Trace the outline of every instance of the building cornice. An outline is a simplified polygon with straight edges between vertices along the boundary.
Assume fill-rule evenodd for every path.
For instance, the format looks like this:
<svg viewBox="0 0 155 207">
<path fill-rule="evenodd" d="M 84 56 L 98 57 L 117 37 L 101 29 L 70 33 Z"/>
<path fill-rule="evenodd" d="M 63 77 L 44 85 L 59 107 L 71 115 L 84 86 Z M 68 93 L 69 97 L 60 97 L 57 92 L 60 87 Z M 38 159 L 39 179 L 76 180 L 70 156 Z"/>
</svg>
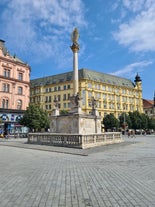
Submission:
<svg viewBox="0 0 155 207">
<path fill-rule="evenodd" d="M 8 81 L 12 81 L 12 82 L 25 84 L 29 86 L 30 86 L 30 83 L 28 81 L 24 81 L 12 78 L 1 76 L 3 75 L 0 75 L 0 79 L 6 81 L 7 80 Z"/>
</svg>

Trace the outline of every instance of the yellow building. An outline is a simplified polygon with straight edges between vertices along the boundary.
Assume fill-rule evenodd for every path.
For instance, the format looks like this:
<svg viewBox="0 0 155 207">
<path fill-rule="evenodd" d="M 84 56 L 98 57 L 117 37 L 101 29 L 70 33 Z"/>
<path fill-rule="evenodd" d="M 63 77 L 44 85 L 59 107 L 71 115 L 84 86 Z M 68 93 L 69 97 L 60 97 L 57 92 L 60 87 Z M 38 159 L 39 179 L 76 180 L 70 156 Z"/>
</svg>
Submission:
<svg viewBox="0 0 155 207">
<path fill-rule="evenodd" d="M 135 83 L 128 79 L 115 76 L 86 69 L 79 69 L 79 92 L 81 99 L 81 107 L 84 112 L 89 114 L 92 110 L 91 103 L 91 98 L 94 97 L 97 102 L 97 108 L 99 112 L 100 116 L 104 117 L 106 114 L 113 113 L 117 119 L 122 112 L 132 112 L 137 110 L 141 113 L 143 112 L 142 91 L 142 85 L 140 77 L 137 74 L 134 81 Z M 47 110 L 50 114 L 54 106 L 54 100 L 57 98 L 59 105 L 60 110 L 70 110 L 70 98 L 73 94 L 73 72 L 66 72 L 66 73 L 45 77 L 37 79 L 31 80 L 30 89 L 30 102 L 32 103 L 39 104 L 43 109 Z"/>
</svg>

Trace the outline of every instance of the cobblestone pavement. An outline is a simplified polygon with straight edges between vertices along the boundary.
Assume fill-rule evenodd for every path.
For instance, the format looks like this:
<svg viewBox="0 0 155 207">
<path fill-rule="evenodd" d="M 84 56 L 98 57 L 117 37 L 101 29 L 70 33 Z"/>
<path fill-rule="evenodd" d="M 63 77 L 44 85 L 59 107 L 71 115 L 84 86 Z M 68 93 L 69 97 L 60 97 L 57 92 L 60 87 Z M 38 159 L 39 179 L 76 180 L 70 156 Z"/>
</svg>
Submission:
<svg viewBox="0 0 155 207">
<path fill-rule="evenodd" d="M 138 136 L 135 138 L 129 139 L 124 137 L 125 143 L 111 145 L 85 150 L 79 150 L 74 153 L 74 149 L 68 150 L 64 148 L 58 148 L 60 153 L 47 150 L 46 146 L 38 147 L 39 150 L 30 149 L 22 146 L 23 141 L 13 140 L 0 141 L 0 207 L 91 207 L 155 207 L 155 136 Z M 78 156 L 80 155 L 89 155 L 87 156 Z M 9 144 L 13 146 L 12 148 Z"/>
</svg>

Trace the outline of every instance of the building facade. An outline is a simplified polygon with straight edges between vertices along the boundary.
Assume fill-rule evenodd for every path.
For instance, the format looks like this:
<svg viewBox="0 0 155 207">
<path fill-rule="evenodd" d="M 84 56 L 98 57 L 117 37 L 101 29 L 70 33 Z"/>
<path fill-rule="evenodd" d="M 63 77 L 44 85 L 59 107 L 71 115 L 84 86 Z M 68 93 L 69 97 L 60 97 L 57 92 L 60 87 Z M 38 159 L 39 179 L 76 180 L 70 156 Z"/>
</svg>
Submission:
<svg viewBox="0 0 155 207">
<path fill-rule="evenodd" d="M 88 114 L 92 111 L 91 102 L 92 97 L 96 98 L 97 107 L 100 116 L 104 117 L 106 115 L 110 113 L 114 114 L 117 119 L 122 112 L 136 111 L 137 110 L 142 113 L 143 112 L 142 91 L 142 83 L 140 78 L 137 73 L 133 84 L 131 80 L 107 74 L 94 71 L 87 69 L 81 69 L 78 71 L 79 79 L 79 94 L 81 98 L 81 107 L 84 112 Z M 54 106 L 54 100 L 57 99 L 58 101 L 60 110 L 65 110 L 65 111 L 70 109 L 70 98 L 73 94 L 73 72 L 69 72 L 61 74 L 55 75 L 42 78 L 31 80 L 30 89 L 30 102 L 35 104 L 39 104 L 43 109 L 47 110 L 50 114 Z"/>
<path fill-rule="evenodd" d="M 10 55 L 5 45 L 5 41 L 1 40 L 0 41 L 0 121 L 1 127 L 3 127 L 5 132 L 7 132 L 11 133 L 11 131 L 18 122 L 21 117 L 28 106 L 29 105 L 30 95 L 30 67 L 25 63 L 14 55 L 14 56 Z"/>
<path fill-rule="evenodd" d="M 155 118 L 155 91 L 154 93 L 154 100 L 151 100 L 143 99 L 143 105 L 144 113 L 150 117 L 151 118 Z"/>
</svg>

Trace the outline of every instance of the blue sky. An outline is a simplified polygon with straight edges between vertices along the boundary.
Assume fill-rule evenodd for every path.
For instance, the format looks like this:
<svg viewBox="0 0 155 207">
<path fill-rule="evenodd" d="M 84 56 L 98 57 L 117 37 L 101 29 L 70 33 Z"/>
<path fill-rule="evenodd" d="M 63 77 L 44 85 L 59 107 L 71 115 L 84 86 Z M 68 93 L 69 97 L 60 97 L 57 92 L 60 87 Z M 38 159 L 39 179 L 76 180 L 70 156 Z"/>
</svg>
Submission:
<svg viewBox="0 0 155 207">
<path fill-rule="evenodd" d="M 80 32 L 79 42 L 80 46 L 79 57 L 79 68 L 87 68 L 101 72 L 115 75 L 126 78 L 134 81 L 135 75 L 138 73 L 142 80 L 143 90 L 143 98 L 148 99 L 153 99 L 155 87 L 155 10 L 155 0 L 65 0 L 0 0 L 0 38 L 6 41 L 6 46 L 11 54 L 15 54 L 31 66 L 31 79 L 67 72 L 72 70 L 72 51 L 70 50 L 71 42 L 71 33 L 76 26 Z"/>
</svg>

